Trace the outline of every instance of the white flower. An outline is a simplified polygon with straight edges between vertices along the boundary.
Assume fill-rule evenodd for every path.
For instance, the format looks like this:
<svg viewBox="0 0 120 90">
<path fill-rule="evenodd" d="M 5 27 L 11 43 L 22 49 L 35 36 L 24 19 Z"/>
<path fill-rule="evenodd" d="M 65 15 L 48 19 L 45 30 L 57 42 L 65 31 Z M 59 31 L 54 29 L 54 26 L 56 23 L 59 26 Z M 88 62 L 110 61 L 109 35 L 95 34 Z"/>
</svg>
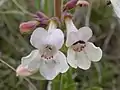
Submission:
<svg viewBox="0 0 120 90">
<path fill-rule="evenodd" d="M 38 49 L 32 51 L 28 56 L 22 58 L 21 64 L 22 66 L 27 68 L 29 72 L 33 72 L 34 71 L 39 70 L 42 76 L 47 79 L 50 80 L 54 79 L 59 73 L 63 73 L 67 71 L 69 67 L 67 63 L 65 55 L 60 51 L 59 50 L 62 46 L 64 42 L 64 36 L 63 32 L 59 29 L 56 29 L 57 27 L 56 23 L 54 21 L 50 21 L 50 22 L 49 26 L 48 31 L 43 28 L 38 28 L 32 33 L 30 41 L 32 45 L 36 48 Z"/>
<path fill-rule="evenodd" d="M 110 0 L 113 6 L 113 8 L 117 16 L 120 18 L 120 0 Z"/>
<path fill-rule="evenodd" d="M 97 47 L 92 43 L 87 41 L 92 37 L 92 30 L 88 27 L 83 27 L 78 30 L 77 29 L 73 23 L 71 18 L 67 17 L 66 16 L 65 20 L 67 31 L 67 35 L 66 46 L 69 47 L 67 53 L 67 60 L 70 66 L 74 67 L 72 68 L 76 68 L 78 67 L 85 70 L 90 68 L 91 64 L 91 61 L 96 62 L 100 60 L 102 56 L 102 50 L 98 47 Z"/>
</svg>

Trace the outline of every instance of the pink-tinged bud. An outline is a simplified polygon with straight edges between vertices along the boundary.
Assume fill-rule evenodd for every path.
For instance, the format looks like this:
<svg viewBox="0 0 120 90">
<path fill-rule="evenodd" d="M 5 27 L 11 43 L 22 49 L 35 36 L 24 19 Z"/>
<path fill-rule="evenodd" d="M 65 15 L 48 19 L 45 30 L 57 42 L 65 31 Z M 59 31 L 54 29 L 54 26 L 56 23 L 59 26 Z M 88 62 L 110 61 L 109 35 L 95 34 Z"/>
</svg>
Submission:
<svg viewBox="0 0 120 90">
<path fill-rule="evenodd" d="M 19 29 L 20 27 L 20 32 L 23 33 L 30 32 L 28 31 L 34 30 L 39 23 L 38 21 L 27 21 L 29 22 L 24 22 L 20 24 Z"/>
<path fill-rule="evenodd" d="M 71 0 L 69 1 L 64 5 L 63 10 L 64 11 L 72 9 L 76 7 L 76 4 L 78 0 Z"/>
<path fill-rule="evenodd" d="M 32 16 L 35 18 L 44 19 L 49 19 L 49 17 L 42 12 L 38 12 Z"/>
<path fill-rule="evenodd" d="M 26 68 L 21 65 L 19 65 L 16 70 L 16 75 L 19 76 L 29 76 L 33 74 L 32 72 L 31 72 Z"/>
<path fill-rule="evenodd" d="M 36 26 L 46 28 L 47 27 L 49 23 L 49 19 L 46 19 L 42 18 L 44 19 L 36 18 L 34 19 L 37 20 L 39 22 L 41 22 Z"/>
<path fill-rule="evenodd" d="M 43 12 L 37 12 L 36 15 L 40 18 L 44 18 L 48 19 L 48 15 L 47 17 Z"/>
<path fill-rule="evenodd" d="M 75 4 L 81 6 L 79 7 L 84 7 L 89 6 L 89 2 L 88 1 L 84 1 L 78 0 L 77 4 Z"/>
<path fill-rule="evenodd" d="M 41 27 L 46 28 L 44 27 L 48 26 L 49 21 L 49 17 L 42 12 L 36 12 L 38 13 L 34 14 L 34 16 L 33 16 L 36 21 L 41 22 L 36 26 Z"/>
</svg>

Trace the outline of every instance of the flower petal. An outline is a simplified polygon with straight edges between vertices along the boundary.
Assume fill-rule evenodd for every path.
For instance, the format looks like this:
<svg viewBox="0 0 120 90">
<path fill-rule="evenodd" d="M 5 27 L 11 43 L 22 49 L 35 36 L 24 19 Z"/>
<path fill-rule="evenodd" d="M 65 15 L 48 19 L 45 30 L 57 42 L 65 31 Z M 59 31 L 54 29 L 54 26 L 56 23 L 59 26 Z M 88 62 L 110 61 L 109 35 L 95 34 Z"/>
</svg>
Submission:
<svg viewBox="0 0 120 90">
<path fill-rule="evenodd" d="M 113 6 L 113 8 L 117 16 L 120 18 L 120 0 L 111 0 L 111 2 Z"/>
<path fill-rule="evenodd" d="M 43 60 L 40 66 L 40 72 L 42 76 L 49 80 L 53 80 L 60 72 L 62 73 L 66 72 L 69 68 L 69 67 L 66 61 L 66 57 L 65 56 L 62 52 L 58 51 L 58 53 L 57 53 L 55 58 L 52 60 L 45 61 Z"/>
<path fill-rule="evenodd" d="M 57 67 L 55 61 L 51 60 L 48 61 L 42 60 L 42 62 L 40 66 L 40 72 L 42 76 L 48 80 L 52 80 L 58 75 L 60 71 Z"/>
<path fill-rule="evenodd" d="M 73 48 L 68 48 L 67 55 L 67 61 L 71 67 L 76 68 L 77 68 L 77 61 L 75 59 L 75 52 L 71 49 Z"/>
<path fill-rule="evenodd" d="M 86 44 L 85 50 L 89 59 L 90 60 L 95 62 L 99 61 L 102 57 L 102 50 L 98 47 L 96 47 L 93 43 L 89 42 Z"/>
<path fill-rule="evenodd" d="M 66 60 L 66 56 L 60 51 L 59 51 L 56 56 L 56 60 L 55 61 L 59 63 L 58 66 L 59 69 L 60 67 L 60 72 L 63 73 L 65 73 L 69 68 L 69 67 Z"/>
<path fill-rule="evenodd" d="M 40 58 L 41 60 L 40 55 L 38 50 L 34 50 L 27 56 L 22 58 L 21 60 L 21 64 L 22 66 L 27 67 L 28 70 L 30 71 L 34 71 L 38 70 L 40 63 Z"/>
<path fill-rule="evenodd" d="M 54 31 L 53 29 L 51 33 L 49 33 L 49 35 L 46 39 L 47 44 L 53 45 L 58 49 L 60 49 L 62 46 L 64 42 L 64 36 L 63 32 L 59 29 L 54 29 Z"/>
<path fill-rule="evenodd" d="M 85 42 L 89 40 L 92 36 L 92 30 L 88 27 L 84 27 L 80 28 L 77 32 L 70 32 L 67 38 L 66 43 L 67 48 L 68 47 L 72 45 L 76 42 L 82 40 L 80 41 L 85 41 Z"/>
<path fill-rule="evenodd" d="M 77 60 L 78 67 L 84 70 L 86 70 L 90 68 L 91 64 L 91 62 L 87 56 L 85 52 L 81 51 L 82 52 L 77 52 L 76 55 L 75 60 Z"/>
<path fill-rule="evenodd" d="M 84 27 L 80 28 L 78 32 L 79 40 L 82 40 L 86 42 L 87 41 L 92 37 L 92 30 L 88 27 Z"/>
<path fill-rule="evenodd" d="M 35 29 L 32 34 L 31 37 L 30 41 L 33 46 L 37 48 L 38 48 L 45 43 L 45 39 L 48 35 L 48 33 L 44 28 L 38 27 L 40 28 Z"/>
<path fill-rule="evenodd" d="M 75 42 L 79 41 L 79 39 L 77 34 L 78 30 L 77 32 L 70 32 L 67 37 L 66 44 L 67 47 L 69 47 L 75 43 Z"/>
</svg>

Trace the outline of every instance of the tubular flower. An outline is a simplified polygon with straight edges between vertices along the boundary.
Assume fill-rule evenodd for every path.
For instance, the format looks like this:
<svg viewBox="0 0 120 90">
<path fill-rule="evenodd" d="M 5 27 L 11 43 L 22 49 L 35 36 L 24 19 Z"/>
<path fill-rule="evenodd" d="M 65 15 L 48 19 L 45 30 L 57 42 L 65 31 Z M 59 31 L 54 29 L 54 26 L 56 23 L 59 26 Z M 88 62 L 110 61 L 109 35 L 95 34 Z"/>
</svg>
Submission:
<svg viewBox="0 0 120 90">
<path fill-rule="evenodd" d="M 54 20 L 53 22 L 51 19 L 49 26 L 48 31 L 43 28 L 38 28 L 34 30 L 31 36 L 31 37 L 30 41 L 32 45 L 36 48 L 38 49 L 32 51 L 28 56 L 22 58 L 21 65 L 27 68 L 28 71 L 33 71 L 31 72 L 38 70 L 39 70 L 42 76 L 48 80 L 51 80 L 55 78 L 59 73 L 63 73 L 67 71 L 69 67 L 67 63 L 65 55 L 60 51 L 59 50 L 62 46 L 64 42 L 64 36 L 63 32 L 59 29 L 57 29 L 57 25 Z"/>
<path fill-rule="evenodd" d="M 77 29 L 73 23 L 71 18 L 70 17 L 66 17 L 65 20 L 65 22 L 67 30 L 67 35 L 66 46 L 69 47 L 67 53 L 67 60 L 70 66 L 74 67 L 72 68 L 76 68 L 78 67 L 85 70 L 89 69 L 91 65 L 91 61 L 96 62 L 100 60 L 102 56 L 102 50 L 98 47 L 97 47 L 92 43 L 87 41 L 92 37 L 92 30 L 88 27 L 83 27 L 78 30 Z"/>
<path fill-rule="evenodd" d="M 113 8 L 117 16 L 120 18 L 120 0 L 110 0 L 113 6 Z"/>
</svg>

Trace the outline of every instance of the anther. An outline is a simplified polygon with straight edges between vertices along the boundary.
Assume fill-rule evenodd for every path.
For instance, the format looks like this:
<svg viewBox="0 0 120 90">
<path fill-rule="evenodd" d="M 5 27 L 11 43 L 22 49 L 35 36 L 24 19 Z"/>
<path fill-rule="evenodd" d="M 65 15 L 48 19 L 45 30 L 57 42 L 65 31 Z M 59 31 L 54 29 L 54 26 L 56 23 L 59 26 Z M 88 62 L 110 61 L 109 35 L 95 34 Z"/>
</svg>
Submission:
<svg viewBox="0 0 120 90">
<path fill-rule="evenodd" d="M 52 50 L 51 46 L 50 48 L 49 46 L 49 50 Z"/>
<path fill-rule="evenodd" d="M 53 58 L 53 56 L 50 57 Z"/>
<path fill-rule="evenodd" d="M 41 57 L 44 57 L 44 55 L 41 55 Z"/>
</svg>

